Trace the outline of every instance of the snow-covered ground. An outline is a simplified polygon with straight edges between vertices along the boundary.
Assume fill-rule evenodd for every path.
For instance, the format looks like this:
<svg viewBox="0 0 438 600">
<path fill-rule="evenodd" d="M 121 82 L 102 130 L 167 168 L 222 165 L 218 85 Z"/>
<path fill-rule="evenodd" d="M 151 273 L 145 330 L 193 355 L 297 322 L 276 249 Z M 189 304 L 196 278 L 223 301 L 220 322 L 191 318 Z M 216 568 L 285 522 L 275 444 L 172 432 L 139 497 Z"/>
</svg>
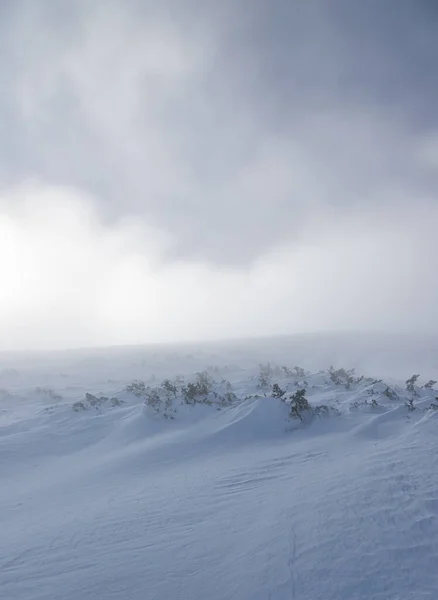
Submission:
<svg viewBox="0 0 438 600">
<path fill-rule="evenodd" d="M 438 414 L 433 386 L 423 387 L 431 379 L 438 379 L 438 346 L 433 339 L 331 336 L 307 337 L 186 346 L 106 349 L 44 354 L 0 354 L 0 598 L 7 600 L 433 600 L 438 597 Z M 303 388 L 313 411 L 302 411 L 303 420 L 290 417 L 292 397 Z M 209 394 L 190 395 L 186 387 L 202 372 Z M 285 392 L 283 399 L 271 397 L 274 382 Z M 405 381 L 417 372 L 422 375 L 407 391 Z M 313 414 L 319 405 L 329 406 L 329 415 Z M 161 382 L 167 377 L 175 388 L 163 389 Z M 340 367 L 357 369 L 355 373 L 336 372 Z M 135 380 L 134 389 L 138 395 L 125 389 Z"/>
</svg>

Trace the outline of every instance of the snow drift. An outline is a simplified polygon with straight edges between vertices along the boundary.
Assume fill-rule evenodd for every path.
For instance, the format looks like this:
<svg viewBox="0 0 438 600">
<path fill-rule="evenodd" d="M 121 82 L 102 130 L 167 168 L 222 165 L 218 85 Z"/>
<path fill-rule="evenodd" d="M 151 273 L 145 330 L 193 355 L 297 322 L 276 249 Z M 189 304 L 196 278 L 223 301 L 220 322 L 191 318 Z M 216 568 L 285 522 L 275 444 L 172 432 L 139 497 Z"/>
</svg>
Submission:
<svg viewBox="0 0 438 600">
<path fill-rule="evenodd" d="M 106 600 L 111 599 L 150 600 L 279 600 L 302 599 L 351 600 L 436 598 L 438 575 L 435 566 L 438 544 L 437 417 L 434 386 L 427 387 L 429 372 L 408 390 L 405 380 L 361 378 L 361 372 L 336 381 L 338 370 L 289 374 L 273 361 L 268 385 L 260 387 L 260 371 L 251 358 L 233 361 L 219 348 L 217 366 L 202 352 L 182 368 L 177 355 L 165 366 L 161 356 L 154 366 L 144 363 L 143 350 L 108 354 L 97 363 L 85 354 L 62 362 L 47 357 L 37 362 L 3 356 L 0 386 L 0 588 L 4 598 L 22 600 Z M 198 364 L 208 371 L 213 381 L 229 380 L 235 397 L 229 402 L 182 402 L 177 394 L 172 418 L 165 418 L 156 405 L 148 406 L 146 397 L 125 391 L 133 380 L 142 378 L 150 390 L 161 386 L 161 378 L 184 373 L 183 385 L 194 378 Z M 337 411 L 327 416 L 310 413 L 303 420 L 290 418 L 290 397 L 304 386 L 310 406 L 333 406 Z M 76 412 L 71 406 L 86 399 L 85 393 L 102 400 Z M 271 396 L 274 382 L 285 392 L 283 399 Z M 219 395 L 224 389 L 217 383 L 211 387 Z"/>
</svg>

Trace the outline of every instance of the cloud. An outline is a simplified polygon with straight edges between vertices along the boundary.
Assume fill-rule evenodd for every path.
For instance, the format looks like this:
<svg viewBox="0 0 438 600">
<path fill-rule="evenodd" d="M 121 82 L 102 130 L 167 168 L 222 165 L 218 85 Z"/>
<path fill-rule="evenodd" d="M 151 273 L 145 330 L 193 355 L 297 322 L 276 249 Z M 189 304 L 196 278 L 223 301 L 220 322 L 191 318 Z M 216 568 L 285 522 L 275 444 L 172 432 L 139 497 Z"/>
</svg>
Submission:
<svg viewBox="0 0 438 600">
<path fill-rule="evenodd" d="M 408 206 L 395 223 L 391 207 L 377 223 L 371 214 L 330 220 L 330 228 L 326 227 L 327 217 L 312 223 L 312 233 L 299 247 L 284 245 L 258 259 L 250 269 L 213 266 L 207 262 L 162 262 L 161 257 L 172 241 L 135 219 L 126 219 L 111 226 L 102 224 L 88 199 L 74 190 L 33 184 L 7 191 L 0 199 L 0 270 L 2 277 L 0 307 L 1 349 L 56 347 L 222 338 L 325 330 L 378 329 L 397 331 L 429 331 L 438 327 L 438 286 L 434 283 L 433 266 L 437 213 L 425 202 L 413 213 Z"/>
<path fill-rule="evenodd" d="M 232 336 L 337 328 L 423 328 L 436 325 L 438 291 L 429 277 L 436 265 L 432 230 L 436 230 L 437 144 L 436 82 L 429 76 L 437 53 L 436 13 L 429 3 L 391 2 L 354 4 L 346 1 L 301 3 L 255 0 L 250 7 L 242 2 L 202 2 L 73 1 L 61 8 L 48 1 L 22 1 L 2 3 L 0 23 L 0 128 L 4 142 L 0 149 L 0 234 L 2 281 L 0 312 L 4 348 L 29 344 L 53 346 Z"/>
<path fill-rule="evenodd" d="M 423 145 L 423 131 L 413 126 L 414 103 L 410 87 L 415 84 L 417 94 L 428 91 L 413 59 L 427 58 L 434 50 L 424 9 L 411 14 L 387 8 L 373 15 L 372 9 L 351 8 L 342 2 L 318 2 L 299 7 L 286 2 L 256 3 L 250 15 L 241 3 L 225 2 L 220 9 L 207 1 L 201 11 L 197 3 L 170 3 L 159 11 L 151 3 L 74 2 L 65 16 L 48 2 L 16 4 L 4 22 L 4 84 L 3 111 L 9 147 L 4 152 L 5 180 L 14 181 L 26 175 L 38 176 L 53 183 L 76 187 L 92 194 L 103 217 L 111 221 L 132 213 L 167 231 L 175 239 L 169 257 L 206 258 L 217 264 L 248 264 L 278 242 L 297 237 L 302 224 L 325 205 L 344 212 L 365 204 L 377 209 L 391 188 L 392 195 L 408 190 L 414 196 L 437 184 L 436 167 L 416 150 Z M 394 45 L 383 27 L 391 22 L 395 38 L 405 33 L 409 22 L 411 39 L 394 54 Z M 394 103 L 390 86 L 400 87 L 402 78 L 407 78 Z"/>
</svg>

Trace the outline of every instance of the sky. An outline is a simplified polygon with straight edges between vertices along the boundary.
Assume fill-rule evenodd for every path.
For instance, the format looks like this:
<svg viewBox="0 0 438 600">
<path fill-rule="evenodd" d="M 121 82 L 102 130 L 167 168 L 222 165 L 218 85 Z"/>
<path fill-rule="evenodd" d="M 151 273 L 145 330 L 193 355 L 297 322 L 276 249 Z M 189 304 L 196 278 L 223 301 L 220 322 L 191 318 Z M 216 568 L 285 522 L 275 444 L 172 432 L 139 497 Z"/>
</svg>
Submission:
<svg viewBox="0 0 438 600">
<path fill-rule="evenodd" d="M 50 0 L 3 0 L 0 11 L 0 350 L 35 349 L 230 338 L 322 331 L 438 332 L 438 252 L 435 245 L 438 226 L 438 6 L 435 0 L 307 0 L 167 0 L 73 0 L 59 4 Z"/>
</svg>

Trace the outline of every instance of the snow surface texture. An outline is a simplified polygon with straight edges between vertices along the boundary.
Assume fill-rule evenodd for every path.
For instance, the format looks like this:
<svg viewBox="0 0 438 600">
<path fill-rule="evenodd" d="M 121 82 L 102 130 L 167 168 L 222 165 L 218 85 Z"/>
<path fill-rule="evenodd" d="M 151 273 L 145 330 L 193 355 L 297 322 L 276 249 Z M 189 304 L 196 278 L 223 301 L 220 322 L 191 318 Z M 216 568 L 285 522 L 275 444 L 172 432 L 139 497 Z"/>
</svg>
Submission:
<svg viewBox="0 0 438 600">
<path fill-rule="evenodd" d="M 438 391 L 423 385 L 437 376 L 438 352 L 431 342 L 396 343 L 388 355 L 389 341 L 312 338 L 184 348 L 132 348 L 39 355 L 0 355 L 0 597 L 9 600 L 415 600 L 438 598 L 438 412 L 434 408 Z M 306 412 L 303 420 L 289 418 L 292 395 L 304 387 L 313 412 L 317 404 L 335 407 L 327 418 Z M 208 372 L 208 393 L 185 402 L 182 388 L 196 379 L 196 371 Z M 176 381 L 172 402 L 167 402 L 160 382 L 166 377 Z M 374 361 L 375 371 L 366 375 L 387 376 L 383 382 L 358 377 Z M 133 381 L 144 381 L 146 386 L 136 394 L 125 389 Z M 405 380 L 416 372 L 423 375 L 407 391 Z M 274 382 L 285 392 L 283 399 L 271 397 Z M 356 374 L 336 373 L 336 368 L 356 366 Z M 293 369 L 296 364 L 312 371 L 304 374 Z M 330 356 L 329 345 L 343 363 Z M 265 364 L 260 381 L 259 361 Z M 407 369 L 401 377 L 400 365 Z M 335 369 L 326 371 L 332 361 Z"/>
</svg>

